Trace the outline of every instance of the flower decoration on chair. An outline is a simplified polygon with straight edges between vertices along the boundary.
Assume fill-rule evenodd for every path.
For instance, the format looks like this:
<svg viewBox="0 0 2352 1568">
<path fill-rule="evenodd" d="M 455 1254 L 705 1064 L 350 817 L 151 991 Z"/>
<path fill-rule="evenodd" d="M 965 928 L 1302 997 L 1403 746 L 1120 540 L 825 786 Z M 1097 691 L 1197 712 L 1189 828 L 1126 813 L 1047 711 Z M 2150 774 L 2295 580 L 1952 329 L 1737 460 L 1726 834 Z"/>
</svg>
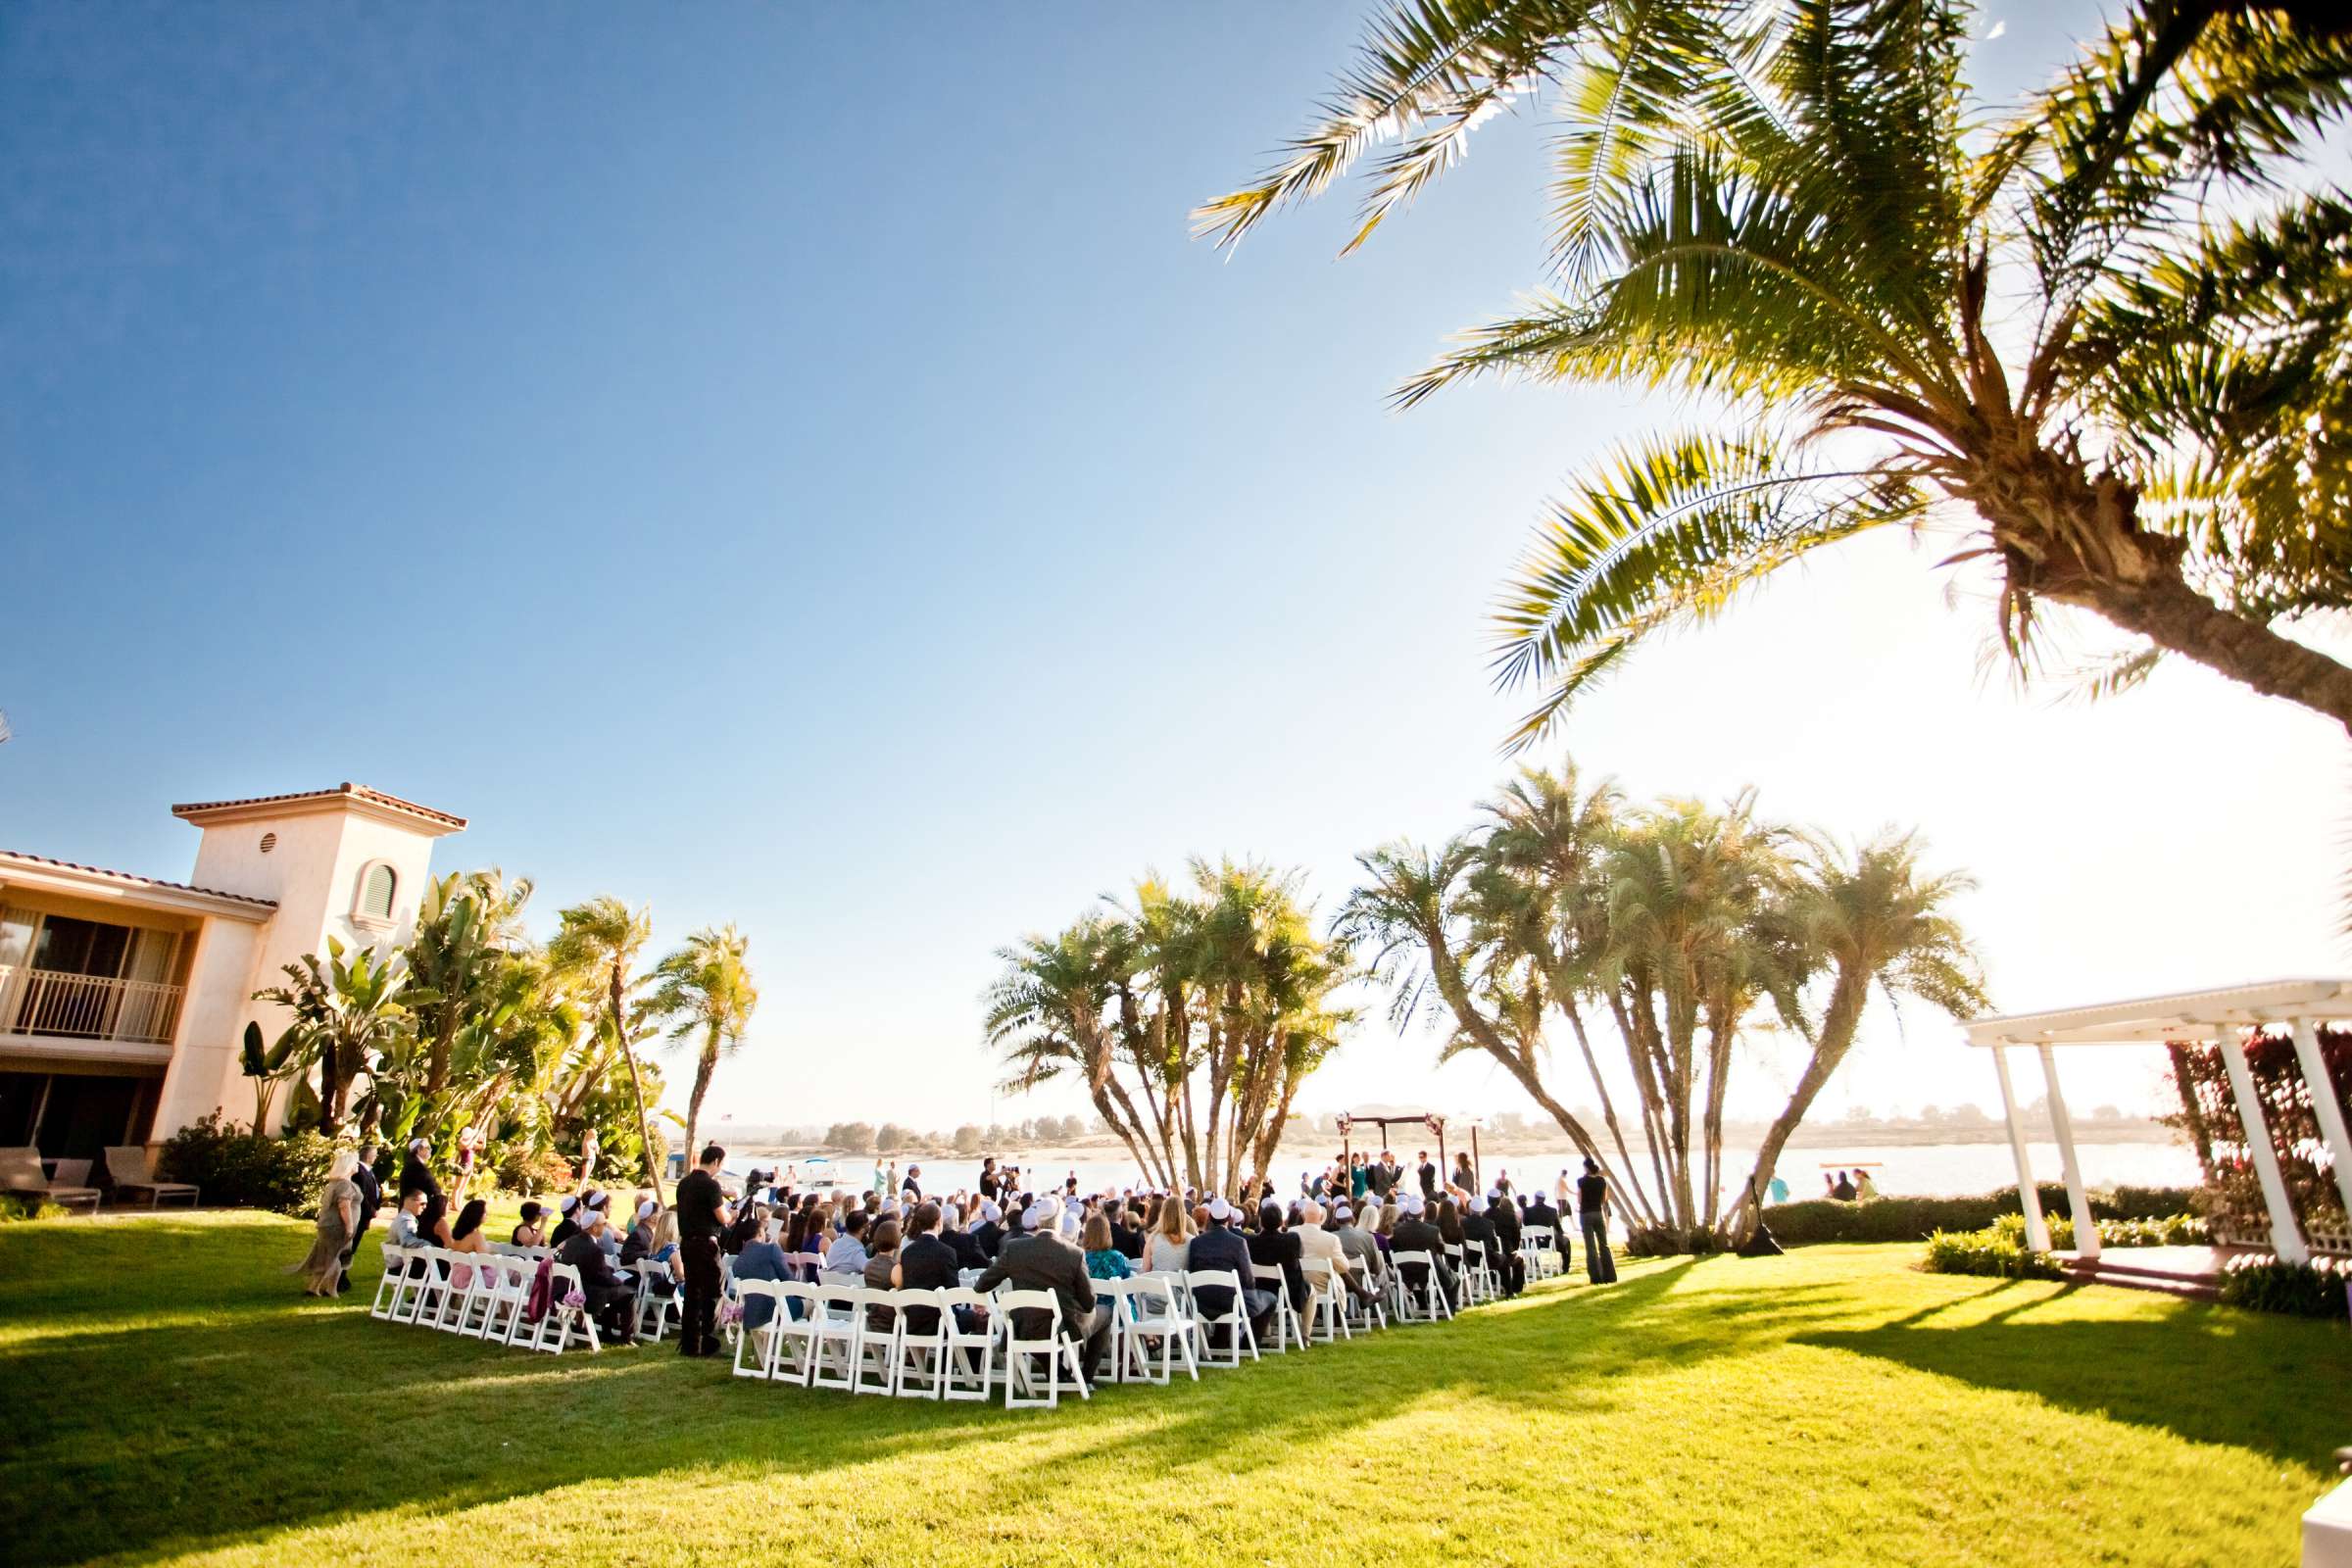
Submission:
<svg viewBox="0 0 2352 1568">
<path fill-rule="evenodd" d="M 586 1298 L 583 1291 L 575 1287 L 565 1293 L 562 1303 L 565 1309 L 576 1312 L 584 1308 L 586 1304 Z"/>
<path fill-rule="evenodd" d="M 718 1305 L 717 1316 L 720 1324 L 732 1326 L 740 1323 L 743 1316 L 743 1307 L 740 1301 L 730 1298 L 722 1300 Z"/>
</svg>

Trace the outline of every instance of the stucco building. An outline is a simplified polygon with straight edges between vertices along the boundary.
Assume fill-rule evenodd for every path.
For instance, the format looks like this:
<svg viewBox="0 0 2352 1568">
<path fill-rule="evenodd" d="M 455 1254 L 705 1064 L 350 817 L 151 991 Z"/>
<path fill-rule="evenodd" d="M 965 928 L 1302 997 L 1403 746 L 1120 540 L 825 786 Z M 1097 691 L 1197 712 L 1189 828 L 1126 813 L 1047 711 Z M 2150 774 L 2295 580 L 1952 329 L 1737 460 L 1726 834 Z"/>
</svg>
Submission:
<svg viewBox="0 0 2352 1568">
<path fill-rule="evenodd" d="M 239 1122 L 252 1116 L 252 1086 L 239 1069 L 239 1042 L 250 1019 L 273 1040 L 286 1021 L 282 1009 L 250 999 L 303 954 L 324 954 L 329 936 L 357 949 L 395 941 L 414 921 L 435 841 L 466 826 L 461 817 L 349 782 L 326 790 L 172 806 L 201 835 L 189 883 L 177 883 L 0 850 L 0 1147 L 38 1146 L 44 1157 L 89 1157 L 108 1145 L 158 1141 L 218 1107 Z"/>
</svg>

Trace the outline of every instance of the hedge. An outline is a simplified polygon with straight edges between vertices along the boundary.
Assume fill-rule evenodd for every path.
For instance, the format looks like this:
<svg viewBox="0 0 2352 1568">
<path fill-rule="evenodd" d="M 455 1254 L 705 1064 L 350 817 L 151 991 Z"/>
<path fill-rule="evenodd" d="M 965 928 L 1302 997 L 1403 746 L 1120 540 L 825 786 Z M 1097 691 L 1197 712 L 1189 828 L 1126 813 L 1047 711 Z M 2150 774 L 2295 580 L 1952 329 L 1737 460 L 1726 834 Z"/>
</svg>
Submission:
<svg viewBox="0 0 2352 1568">
<path fill-rule="evenodd" d="M 2352 1261 L 2326 1255 L 2301 1264 L 2286 1263 L 2268 1255 L 2246 1254 L 2231 1258 L 2225 1266 L 2219 1288 L 2219 1298 L 2227 1303 L 2250 1309 L 2312 1317 L 2342 1319 L 2352 1310 Z"/>
<path fill-rule="evenodd" d="M 313 1131 L 268 1137 L 240 1130 L 215 1112 L 181 1129 L 163 1146 L 157 1171 L 162 1180 L 193 1183 L 200 1188 L 200 1200 L 209 1205 L 260 1207 L 298 1217 L 316 1215 L 335 1145 Z"/>
<path fill-rule="evenodd" d="M 2004 1215 L 2022 1215 L 2017 1187 L 2013 1186 L 1987 1194 L 1958 1197 L 1883 1197 L 1857 1202 L 1812 1199 L 1764 1208 L 1763 1219 L 1775 1239 L 1785 1246 L 1837 1242 L 1921 1242 L 1936 1234 L 1983 1231 Z M 2093 1213 L 2103 1219 L 2170 1221 L 2191 1209 L 2192 1189 L 2117 1188 L 2089 1193 Z M 2054 1226 L 2065 1219 L 2068 1203 L 2063 1186 L 2036 1184 L 2043 1209 Z"/>
</svg>

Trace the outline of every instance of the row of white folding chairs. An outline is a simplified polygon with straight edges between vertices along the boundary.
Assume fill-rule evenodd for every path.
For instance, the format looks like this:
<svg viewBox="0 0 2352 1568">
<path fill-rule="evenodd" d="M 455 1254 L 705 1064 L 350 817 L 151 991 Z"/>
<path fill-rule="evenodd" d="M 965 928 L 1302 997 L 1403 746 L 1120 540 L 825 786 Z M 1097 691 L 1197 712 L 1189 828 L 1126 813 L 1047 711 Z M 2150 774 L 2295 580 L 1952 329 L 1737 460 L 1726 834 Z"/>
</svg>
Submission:
<svg viewBox="0 0 2352 1568">
<path fill-rule="evenodd" d="M 1555 1232 L 1547 1227 L 1527 1226 L 1523 1231 L 1520 1253 L 1530 1281 L 1553 1278 L 1563 1271 L 1555 1245 Z"/>
<path fill-rule="evenodd" d="M 435 1247 L 400 1249 L 387 1240 L 382 1246 L 383 1271 L 370 1311 L 370 1317 L 433 1329 L 523 1348 L 559 1353 L 576 1342 L 594 1351 L 602 1349 L 593 1316 L 583 1307 L 566 1304 L 570 1295 L 582 1289 L 577 1270 L 561 1263 L 551 1265 L 548 1307 L 535 1322 L 528 1317 L 529 1297 L 542 1258 L 504 1250 L 470 1253 Z"/>
</svg>

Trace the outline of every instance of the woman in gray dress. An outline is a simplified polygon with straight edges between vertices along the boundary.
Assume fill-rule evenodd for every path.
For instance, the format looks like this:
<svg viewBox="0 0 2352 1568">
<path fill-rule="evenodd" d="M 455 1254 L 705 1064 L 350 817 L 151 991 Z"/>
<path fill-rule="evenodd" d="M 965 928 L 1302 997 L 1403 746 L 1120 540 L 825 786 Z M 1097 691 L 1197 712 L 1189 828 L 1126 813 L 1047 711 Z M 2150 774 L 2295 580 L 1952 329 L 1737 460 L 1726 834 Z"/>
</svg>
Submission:
<svg viewBox="0 0 2352 1568">
<path fill-rule="evenodd" d="M 308 1256 L 292 1270 L 304 1276 L 306 1294 L 329 1298 L 338 1295 L 343 1253 L 357 1232 L 360 1192 L 351 1178 L 358 1160 L 355 1152 L 338 1150 L 331 1162 L 321 1198 L 314 1243 Z"/>
</svg>

